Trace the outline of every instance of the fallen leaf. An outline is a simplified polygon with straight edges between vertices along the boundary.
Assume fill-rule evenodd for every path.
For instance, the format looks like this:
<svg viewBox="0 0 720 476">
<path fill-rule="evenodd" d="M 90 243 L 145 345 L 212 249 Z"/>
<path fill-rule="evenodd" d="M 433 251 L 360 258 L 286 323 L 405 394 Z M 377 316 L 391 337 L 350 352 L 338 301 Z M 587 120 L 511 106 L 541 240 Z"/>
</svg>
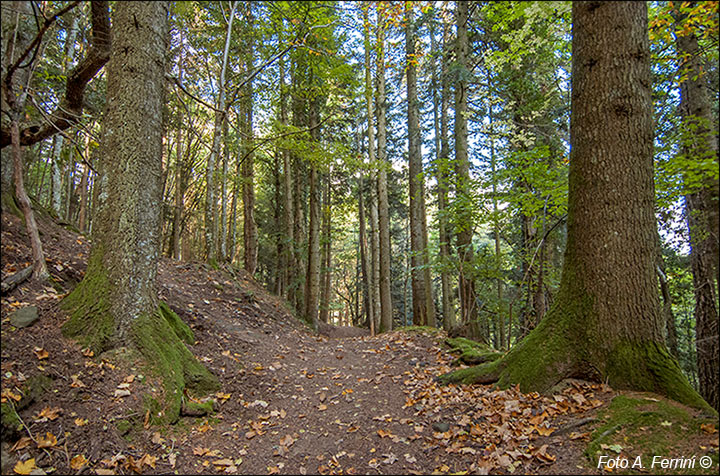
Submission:
<svg viewBox="0 0 720 476">
<path fill-rule="evenodd" d="M 62 409 L 58 407 L 51 408 L 49 407 L 45 407 L 36 415 L 35 419 L 46 418 L 52 421 L 58 418 L 59 415 L 62 411 Z"/>
<path fill-rule="evenodd" d="M 277 466 L 268 466 L 267 468 L 268 474 L 278 474 L 280 470 Z"/>
<path fill-rule="evenodd" d="M 158 458 L 147 453 L 137 462 L 141 465 L 145 465 L 149 466 L 154 469 L 156 464 L 157 459 Z"/>
<path fill-rule="evenodd" d="M 660 425 L 665 427 L 669 427 L 672 426 L 672 422 L 666 420 L 661 422 L 660 421 Z"/>
<path fill-rule="evenodd" d="M 14 393 L 7 388 L 3 388 L 5 389 L 2 389 L 2 401 L 5 402 L 7 398 L 17 401 L 20 401 L 22 398 L 22 396 L 18 394 Z"/>
<path fill-rule="evenodd" d="M 46 359 L 49 357 L 49 353 L 44 349 L 39 347 L 34 347 L 34 352 L 38 360 L 41 360 Z"/>
<path fill-rule="evenodd" d="M 32 439 L 28 437 L 22 437 L 14 444 L 10 450 L 11 451 L 13 452 L 28 447 L 32 441 Z"/>
<path fill-rule="evenodd" d="M 70 461 L 70 467 L 75 470 L 79 470 L 83 468 L 83 467 L 87 465 L 88 461 L 84 456 L 85 455 L 75 455 Z"/>
<path fill-rule="evenodd" d="M 552 434 L 555 430 L 554 428 L 536 427 L 535 428 L 539 435 L 544 436 L 548 436 Z"/>
<path fill-rule="evenodd" d="M 318 407 L 318 408 L 320 411 L 324 411 L 328 409 L 327 405 L 323 404 L 320 404 Z"/>
<path fill-rule="evenodd" d="M 172 468 L 173 467 L 174 469 L 176 462 L 177 454 L 175 453 L 171 453 L 168 457 L 168 461 Z"/>
<path fill-rule="evenodd" d="M 114 470 L 110 469 L 100 468 L 96 468 L 95 471 L 97 475 L 101 475 L 105 476 L 110 475 L 114 475 L 116 474 Z"/>
<path fill-rule="evenodd" d="M 79 427 L 80 427 L 84 426 L 88 424 L 88 419 L 76 418 L 74 421 L 75 425 Z"/>
<path fill-rule="evenodd" d="M 707 423 L 709 424 L 701 424 L 700 426 L 701 430 L 709 434 L 712 434 L 718 432 L 718 431 L 713 424 Z"/>
<path fill-rule="evenodd" d="M 288 434 L 280 440 L 280 445 L 284 446 L 288 448 L 294 444 L 295 440 L 290 434 Z"/>
<path fill-rule="evenodd" d="M 34 457 L 23 462 L 18 461 L 14 468 L 15 472 L 22 475 L 28 475 L 37 468 Z"/>
<path fill-rule="evenodd" d="M 114 397 L 118 397 L 120 398 L 124 397 L 132 395 L 130 394 L 132 393 L 128 390 L 122 389 L 116 389 L 114 393 Z"/>
<path fill-rule="evenodd" d="M 71 375 L 72 383 L 71 381 L 70 387 L 74 388 L 85 387 L 85 384 L 80 380 L 78 375 L 76 373 L 75 375 Z"/>
<path fill-rule="evenodd" d="M 221 466 L 229 466 L 233 465 L 233 461 L 232 460 L 228 458 L 224 458 L 224 459 L 217 460 L 213 462 L 214 465 Z"/>
<path fill-rule="evenodd" d="M 47 432 L 45 437 L 41 436 L 37 437 L 37 442 L 38 448 L 47 448 L 52 447 L 57 445 L 57 439 L 51 432 Z"/>
<path fill-rule="evenodd" d="M 82 350 L 82 354 L 87 357 L 92 357 L 94 356 L 94 352 L 90 349 L 88 348 L 86 348 Z"/>
</svg>

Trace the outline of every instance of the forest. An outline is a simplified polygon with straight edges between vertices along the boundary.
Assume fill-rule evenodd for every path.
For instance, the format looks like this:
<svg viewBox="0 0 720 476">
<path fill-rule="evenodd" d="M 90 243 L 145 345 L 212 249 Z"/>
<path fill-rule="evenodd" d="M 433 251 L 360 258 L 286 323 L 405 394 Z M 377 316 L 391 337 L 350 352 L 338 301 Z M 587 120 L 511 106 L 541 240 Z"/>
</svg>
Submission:
<svg viewBox="0 0 720 476">
<path fill-rule="evenodd" d="M 718 471 L 719 311 L 718 2 L 216 1 L 2 1 L 1 154 L 2 164 L 2 474 L 246 473 L 251 474 L 447 474 L 611 472 L 642 456 L 641 470 L 657 473 L 653 457 L 686 459 L 682 469 Z M 710 466 L 686 466 L 705 453 Z M 647 429 L 666 446 L 645 443 Z"/>
</svg>

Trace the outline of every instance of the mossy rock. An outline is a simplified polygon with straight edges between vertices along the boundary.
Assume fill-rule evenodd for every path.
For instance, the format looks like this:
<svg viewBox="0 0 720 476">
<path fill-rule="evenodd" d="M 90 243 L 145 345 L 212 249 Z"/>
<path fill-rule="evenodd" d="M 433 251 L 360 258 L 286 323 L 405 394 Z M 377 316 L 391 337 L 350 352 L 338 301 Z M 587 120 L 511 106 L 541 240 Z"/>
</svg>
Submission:
<svg viewBox="0 0 720 476">
<path fill-rule="evenodd" d="M 469 339 L 462 337 L 457 337 L 453 338 L 449 338 L 445 339 L 444 343 L 454 350 L 459 350 L 463 351 L 467 349 L 471 349 L 490 350 L 488 346 L 482 343 Z"/>
<path fill-rule="evenodd" d="M 181 411 L 181 416 L 199 417 L 213 414 L 216 410 L 216 404 L 214 400 L 209 400 L 205 402 L 199 402 L 187 401 L 183 403 Z"/>
<path fill-rule="evenodd" d="M 505 353 L 492 350 L 480 350 L 477 348 L 471 348 L 469 349 L 463 350 L 461 354 L 456 361 L 457 364 L 461 362 L 468 365 L 476 365 L 488 362 L 491 362 L 501 358 Z"/>
<path fill-rule="evenodd" d="M 22 399 L 18 402 L 17 407 L 18 410 L 23 410 L 28 407 L 35 401 L 40 399 L 43 395 L 51 389 L 54 383 L 52 378 L 43 374 L 35 374 L 27 379 L 22 389 L 23 393 Z"/>
<path fill-rule="evenodd" d="M 14 439 L 22 428 L 22 425 L 15 409 L 10 402 L 0 403 L 0 426 L 2 438 L 5 442 Z"/>
<path fill-rule="evenodd" d="M 605 455 L 613 459 L 619 455 L 632 463 L 638 461 L 642 463 L 642 467 L 654 474 L 715 474 L 718 463 L 718 452 L 708 450 L 705 455 L 697 453 L 698 446 L 692 442 L 695 437 L 700 441 L 703 437 L 702 424 L 718 425 L 717 417 L 694 416 L 683 406 L 654 394 L 638 394 L 632 396 L 620 395 L 614 398 L 606 408 L 599 413 L 599 420 L 603 422 L 593 430 L 590 442 L 585 452 L 593 468 L 597 468 L 600 456 Z M 697 455 L 693 468 L 664 469 L 658 465 L 652 466 L 654 456 L 666 458 L 690 458 Z M 709 456 L 713 462 L 712 467 L 704 471 L 697 461 L 701 456 Z M 626 472 L 637 472 L 628 467 Z"/>
<path fill-rule="evenodd" d="M 415 333 L 427 333 L 432 335 L 436 335 L 440 332 L 439 328 L 427 326 L 403 326 L 405 327 L 400 327 L 393 330 L 400 332 Z"/>
<path fill-rule="evenodd" d="M 119 420 L 114 423 L 115 427 L 122 437 L 126 435 L 131 431 L 133 427 L 133 423 L 126 419 L 123 419 Z"/>
</svg>

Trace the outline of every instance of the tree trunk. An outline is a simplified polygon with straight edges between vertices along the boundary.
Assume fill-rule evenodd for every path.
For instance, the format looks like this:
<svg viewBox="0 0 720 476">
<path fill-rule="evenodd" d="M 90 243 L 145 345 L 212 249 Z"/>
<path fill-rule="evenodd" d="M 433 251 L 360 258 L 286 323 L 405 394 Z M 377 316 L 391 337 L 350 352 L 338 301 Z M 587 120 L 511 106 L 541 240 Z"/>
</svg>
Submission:
<svg viewBox="0 0 720 476">
<path fill-rule="evenodd" d="M 378 200 L 379 260 L 380 320 L 379 332 L 384 332 L 392 329 L 392 311 L 390 255 L 391 251 L 388 195 L 387 186 L 387 169 L 389 165 L 387 161 L 386 138 L 386 116 L 385 73 L 384 45 L 385 39 L 385 22 L 378 12 L 377 39 L 377 65 L 376 69 L 377 111 L 377 136 L 378 174 L 377 182 Z"/>
<path fill-rule="evenodd" d="M 308 255 L 306 279 L 305 284 L 305 297 L 304 316 L 307 322 L 312 325 L 316 331 L 318 327 L 318 295 L 319 287 L 320 261 L 320 191 L 319 174 L 316 166 L 313 164 L 310 169 L 310 190 L 308 246 Z"/>
<path fill-rule="evenodd" d="M 443 25 L 443 42 L 442 53 L 440 57 L 441 69 L 439 108 L 438 112 L 438 88 L 435 68 L 433 72 L 433 96 L 436 142 L 435 146 L 437 155 L 438 206 L 439 248 L 441 264 L 442 305 L 443 321 L 443 327 L 447 332 L 457 325 L 455 314 L 451 277 L 448 267 L 450 263 L 450 234 L 448 230 L 448 198 L 449 182 L 448 173 L 450 169 L 449 149 L 448 112 L 450 93 L 450 85 L 447 68 L 448 61 L 445 55 L 449 46 L 450 24 L 446 22 Z M 433 36 L 433 45 L 437 53 L 437 47 Z"/>
<path fill-rule="evenodd" d="M 218 215 L 216 193 L 216 163 L 220 153 L 220 145 L 222 133 L 222 125 L 225 118 L 225 75 L 227 66 L 234 14 L 237 3 L 235 0 L 232 4 L 226 33 L 225 44 L 218 87 L 218 94 L 214 122 L 212 149 L 207 161 L 206 176 L 205 231 L 205 248 L 207 261 L 212 265 L 217 265 Z"/>
<path fill-rule="evenodd" d="M 26 223 L 26 226 L 31 243 L 33 262 L 33 271 L 32 278 L 38 281 L 45 281 L 49 276 L 45 260 L 42 244 L 40 240 L 39 232 L 33 211 L 23 183 L 23 166 L 22 147 L 20 143 L 19 121 L 16 117 L 11 124 L 11 135 L 13 162 L 13 171 L 16 197 Z"/>
<path fill-rule="evenodd" d="M 173 215 L 172 244 L 173 257 L 176 261 L 181 259 L 181 249 L 180 245 L 181 233 L 181 224 L 183 212 L 184 192 L 184 185 L 182 151 L 182 115 L 180 114 L 177 127 L 176 138 L 176 153 L 175 176 L 175 191 Z"/>
<path fill-rule="evenodd" d="M 370 292 L 371 290 L 371 276 L 372 270 L 370 252 L 368 244 L 366 227 L 365 210 L 363 197 L 364 193 L 363 176 L 361 175 L 359 179 L 358 188 L 358 204 L 359 226 L 359 241 L 362 277 L 363 305 L 367 319 L 367 324 L 370 331 L 371 335 L 375 335 L 375 322 L 374 309 Z"/>
<path fill-rule="evenodd" d="M 114 347 L 127 346 L 136 348 L 164 382 L 165 403 L 159 414 L 152 411 L 152 420 L 172 421 L 178 418 L 184 388 L 189 385 L 199 389 L 218 388 L 217 381 L 191 354 L 168 321 L 172 319 L 179 330 L 184 325 L 172 311 L 158 300 L 156 282 L 160 249 L 162 182 L 162 125 L 168 8 L 168 2 L 119 2 L 113 12 L 113 46 L 107 74 L 108 99 L 104 118 L 103 153 L 107 183 L 85 277 L 75 290 L 62 301 L 62 307 L 70 313 L 70 319 L 63 327 L 64 334 L 77 337 L 97 354 Z M 186 338 L 191 339 L 190 329 L 184 326 Z"/>
<path fill-rule="evenodd" d="M 63 134 L 55 134 L 53 138 L 54 142 L 52 165 L 52 208 L 59 218 L 61 211 L 61 198 L 62 194 L 61 173 L 61 158 L 64 142 L 64 138 Z M 65 56 L 63 62 L 63 73 L 67 72 L 68 67 L 73 61 L 75 50 L 75 41 L 78 29 L 79 16 L 75 12 L 71 12 L 72 17 L 70 29 L 65 40 Z"/>
<path fill-rule="evenodd" d="M 720 400 L 718 392 L 720 361 L 718 339 L 719 322 L 717 289 L 718 265 L 718 181 L 708 176 L 701 185 L 687 184 L 690 191 L 685 198 L 685 209 L 691 244 L 691 260 L 695 297 L 696 343 L 700 393 L 710 405 L 719 410 Z M 681 101 L 680 110 L 683 121 L 683 130 L 687 135 L 683 143 L 683 154 L 691 160 L 701 161 L 706 160 L 714 161 L 716 169 L 718 158 L 717 127 L 714 123 L 707 76 L 703 64 L 697 38 L 694 33 L 684 35 L 678 32 L 676 40 L 678 51 L 684 61 L 680 74 Z M 685 18 L 679 15 L 675 15 L 679 28 Z"/>
<path fill-rule="evenodd" d="M 322 258 L 320 278 L 321 287 L 320 304 L 320 321 L 327 323 L 330 304 L 331 286 L 331 187 L 330 172 L 326 176 L 327 183 L 323 195 L 322 218 L 322 235 L 321 239 L 322 247 Z"/>
<path fill-rule="evenodd" d="M 657 392 L 689 405 L 712 410 L 691 387 L 665 346 L 655 277 L 656 227 L 654 211 L 653 160 L 653 134 L 650 57 L 647 23 L 647 4 L 631 2 L 583 2 L 573 4 L 573 61 L 568 233 L 560 290 L 551 310 L 534 330 L 501 360 L 443 376 L 444 381 L 497 382 L 501 387 L 519 383 L 521 391 L 545 391 L 564 378 L 571 377 L 607 382 L 615 388 Z"/>
<path fill-rule="evenodd" d="M 414 325 L 434 325 L 435 319 L 431 285 L 429 277 L 426 225 L 425 217 L 424 182 L 421 148 L 421 135 L 419 119 L 420 114 L 417 87 L 417 60 L 415 50 L 416 35 L 415 30 L 412 4 L 405 4 L 405 25 L 407 96 L 409 182 L 410 240 L 410 246 L 412 289 L 412 313 Z"/>
<path fill-rule="evenodd" d="M 455 141 L 456 199 L 458 201 L 456 223 L 459 260 L 459 279 L 461 318 L 461 324 L 469 326 L 471 339 L 485 340 L 488 336 L 480 336 L 477 319 L 477 308 L 475 304 L 475 286 L 472 274 L 472 265 L 474 252 L 472 243 L 473 233 L 472 205 L 470 195 L 470 180 L 468 150 L 467 113 L 467 81 L 464 76 L 467 68 L 468 34 L 468 3 L 463 1 L 456 1 L 456 25 L 457 29 L 456 48 L 456 59 L 458 66 L 462 71 L 458 76 L 455 85 Z"/>
<path fill-rule="evenodd" d="M 222 136 L 223 154 L 222 165 L 222 172 L 220 178 L 220 193 L 221 207 L 219 225 L 219 234 L 218 238 L 219 246 L 219 261 L 223 263 L 227 261 L 227 228 L 228 224 L 227 217 L 228 213 L 227 206 L 227 188 L 229 160 L 230 160 L 228 124 L 228 111 L 227 106 L 223 115 Z"/>
<path fill-rule="evenodd" d="M 377 190 L 375 173 L 372 175 L 370 191 L 370 229 L 368 275 L 368 317 L 370 321 L 371 334 L 374 335 L 379 330 L 380 308 L 380 292 L 379 285 L 380 281 L 379 262 L 379 237 L 377 203 L 376 194 Z M 363 8 L 364 18 L 365 84 L 365 94 L 368 122 L 368 161 L 371 170 L 376 170 L 375 122 L 376 116 L 374 109 L 371 60 L 371 27 L 369 17 L 369 4 L 365 4 Z M 362 197 L 363 190 L 359 191 Z"/>
<path fill-rule="evenodd" d="M 244 269 L 253 276 L 257 267 L 258 250 L 257 245 L 258 235 L 254 212 L 255 208 L 254 177 L 254 154 L 249 152 L 252 148 L 253 134 L 253 88 L 252 81 L 248 81 L 245 87 L 244 105 L 246 118 L 244 135 L 246 140 L 248 153 L 245 154 L 242 166 L 243 200 Z M 253 69 L 253 43 L 251 37 L 247 35 L 245 45 L 245 71 L 249 74 Z M 252 29 L 253 22 L 252 7 L 248 2 L 244 7 L 247 26 Z"/>
</svg>

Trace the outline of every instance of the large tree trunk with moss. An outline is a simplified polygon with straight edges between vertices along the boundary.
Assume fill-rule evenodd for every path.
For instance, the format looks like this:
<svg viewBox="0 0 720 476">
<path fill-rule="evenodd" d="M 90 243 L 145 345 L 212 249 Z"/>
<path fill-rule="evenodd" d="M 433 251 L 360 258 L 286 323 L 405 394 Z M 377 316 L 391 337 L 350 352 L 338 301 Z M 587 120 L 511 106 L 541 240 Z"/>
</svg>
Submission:
<svg viewBox="0 0 720 476">
<path fill-rule="evenodd" d="M 694 391 L 665 347 L 655 273 L 656 225 L 654 213 L 653 156 L 653 134 L 650 63 L 646 4 L 631 2 L 582 2 L 573 4 L 573 61 L 568 236 L 560 290 L 551 310 L 535 329 L 503 359 L 443 376 L 444 381 L 497 382 L 501 387 L 518 383 L 523 391 L 546 391 L 563 378 L 573 377 L 606 382 L 616 388 L 658 392 L 686 404 L 710 410 L 706 402 Z"/>
<path fill-rule="evenodd" d="M 698 375 L 701 395 L 718 411 L 720 404 L 718 392 L 719 352 L 718 338 L 719 316 L 717 304 L 718 264 L 718 182 L 716 176 L 709 175 L 701 178 L 700 183 L 687 182 L 688 193 L 685 198 L 685 208 L 691 244 L 691 262 L 695 295 L 695 314 Z M 694 33 L 682 34 L 685 18 L 677 14 L 677 47 L 683 61 L 680 72 L 681 100 L 680 111 L 682 116 L 684 137 L 682 152 L 689 161 L 712 163 L 716 175 L 718 161 L 717 124 L 714 124 L 707 76 L 697 38 Z"/>
<path fill-rule="evenodd" d="M 160 247 L 162 188 L 162 125 L 168 2 L 119 2 L 113 14 L 114 40 L 108 70 L 108 97 L 103 136 L 104 163 L 107 185 L 103 190 L 88 267 L 84 279 L 61 303 L 71 316 L 63 328 L 66 335 L 75 337 L 96 353 L 121 346 L 137 349 L 150 366 L 165 383 L 165 406 L 152 417 L 173 421 L 179 414 L 184 387 L 213 388 L 218 382 L 191 354 L 179 337 L 189 340 L 189 331 L 157 297 L 156 280 Z"/>
</svg>

